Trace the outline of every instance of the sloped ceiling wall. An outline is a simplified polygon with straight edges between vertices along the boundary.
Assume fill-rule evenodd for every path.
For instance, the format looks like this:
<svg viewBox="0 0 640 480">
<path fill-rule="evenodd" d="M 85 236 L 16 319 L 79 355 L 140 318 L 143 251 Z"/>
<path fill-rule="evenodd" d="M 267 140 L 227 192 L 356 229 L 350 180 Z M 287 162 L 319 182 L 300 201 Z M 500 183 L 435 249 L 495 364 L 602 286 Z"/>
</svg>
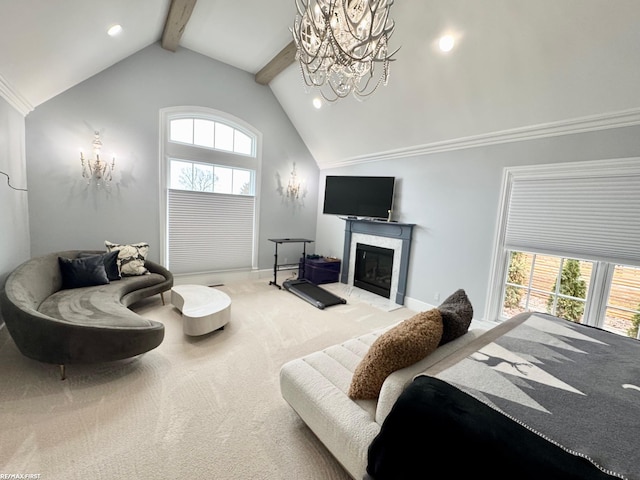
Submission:
<svg viewBox="0 0 640 480">
<path fill-rule="evenodd" d="M 271 83 L 272 89 L 321 167 L 367 160 L 384 152 L 420 150 L 435 143 L 561 122 L 570 129 L 572 124 L 604 120 L 605 125 L 612 112 L 625 112 L 625 121 L 639 122 L 640 98 L 637 93 L 640 79 L 640 4 L 634 0 L 621 0 L 614 3 L 588 0 L 492 0 L 410 1 L 395 2 L 391 12 L 397 26 L 391 44 L 401 47 L 392 66 L 389 84 L 362 103 L 351 98 L 316 110 L 310 105 L 314 94 L 305 94 L 298 65 L 291 66 Z M 457 46 L 448 54 L 438 53 L 435 43 L 438 37 L 448 31 L 457 37 Z"/>
<path fill-rule="evenodd" d="M 298 65 L 291 65 L 265 88 L 271 88 L 321 168 L 391 156 L 409 156 L 444 143 L 455 148 L 460 139 L 510 134 L 514 129 L 535 130 L 551 127 L 555 134 L 584 129 L 640 123 L 640 98 L 636 92 L 640 81 L 640 2 L 633 0 L 396 0 L 390 14 L 397 24 L 390 47 L 401 47 L 392 66 L 390 83 L 362 104 L 350 98 L 317 111 L 311 105 L 313 94 L 305 94 Z M 0 92 L 26 114 L 41 103 L 160 39 L 171 0 L 57 0 L 3 1 L 0 19 Z M 291 40 L 290 30 L 296 11 L 294 0 L 198 0 L 180 45 L 254 74 Z M 457 36 L 457 46 L 447 55 L 438 52 L 434 44 L 443 32 Z M 123 23 L 124 35 L 113 39 L 104 34 L 108 24 Z"/>
<path fill-rule="evenodd" d="M 13 97 L 23 100 L 18 107 L 26 113 L 44 102 L 160 39 L 170 0 L 111 0 L 107 1 L 91 0 L 33 0 L 7 1 L 0 2 L 0 89 L 5 83 L 12 91 Z M 127 31 L 121 37 L 113 38 L 106 35 L 107 28 L 120 22 Z"/>
</svg>

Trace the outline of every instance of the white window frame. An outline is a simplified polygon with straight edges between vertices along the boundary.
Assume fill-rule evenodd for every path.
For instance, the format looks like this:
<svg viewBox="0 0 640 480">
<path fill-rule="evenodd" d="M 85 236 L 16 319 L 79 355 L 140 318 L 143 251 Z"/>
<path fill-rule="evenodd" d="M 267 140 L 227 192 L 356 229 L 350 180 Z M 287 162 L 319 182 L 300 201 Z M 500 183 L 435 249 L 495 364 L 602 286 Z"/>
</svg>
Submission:
<svg viewBox="0 0 640 480">
<path fill-rule="evenodd" d="M 599 269 L 610 264 L 589 259 L 570 257 L 566 257 L 555 255 L 547 255 L 558 258 L 560 261 L 556 275 L 555 288 L 555 292 L 541 290 L 531 287 L 535 269 L 535 261 L 538 256 L 547 256 L 546 254 L 538 252 L 523 252 L 534 256 L 527 284 L 520 285 L 507 283 L 508 275 L 508 269 L 511 250 L 506 249 L 505 255 L 507 259 L 507 263 L 502 284 L 500 302 L 498 306 L 498 320 L 504 320 L 508 319 L 501 314 L 507 286 L 514 286 L 526 291 L 528 296 L 535 292 L 545 294 L 553 295 L 554 299 L 554 309 L 559 298 L 571 299 L 583 302 L 584 304 L 583 320 L 588 320 L 581 322 L 587 324 L 593 324 L 593 319 L 598 317 L 591 315 L 587 315 L 590 311 L 591 305 L 595 298 L 592 294 L 592 288 Z M 593 266 L 589 280 L 589 285 L 587 291 L 587 297 L 583 299 L 560 294 L 561 284 L 560 280 L 565 260 L 572 259 L 590 262 Z"/>
<path fill-rule="evenodd" d="M 171 162 L 175 161 L 191 165 L 192 169 L 198 166 L 204 166 L 211 167 L 213 176 L 215 177 L 216 168 L 232 169 L 232 176 L 234 176 L 236 172 L 242 171 L 250 173 L 251 192 L 247 194 L 241 194 L 255 197 L 255 192 L 256 178 L 255 169 L 251 168 L 240 168 L 236 166 L 231 166 L 226 164 L 222 165 L 206 162 L 195 161 L 190 159 L 176 158 L 169 156 L 169 171 L 171 168 Z M 204 190 L 194 190 L 186 188 L 175 187 L 171 187 L 171 175 L 170 173 L 169 184 L 169 188 L 173 188 L 174 190 L 195 191 L 204 191 L 208 193 L 233 194 L 232 192 L 215 191 L 215 182 L 212 182 L 212 191 Z"/>
<path fill-rule="evenodd" d="M 193 106 L 175 106 L 160 109 L 159 122 L 159 192 L 160 214 L 160 242 L 161 258 L 164 265 L 169 265 L 168 230 L 168 193 L 170 180 L 169 175 L 169 163 L 171 158 L 178 159 L 182 157 L 188 161 L 204 161 L 204 163 L 212 163 L 208 159 L 209 153 L 205 150 L 215 150 L 215 156 L 230 156 L 237 167 L 255 170 L 255 204 L 253 250 L 251 270 L 256 270 L 258 266 L 259 226 L 260 210 L 260 193 L 262 162 L 262 134 L 250 124 L 239 118 L 225 112 L 205 107 Z M 171 156 L 168 151 L 170 119 L 179 118 L 202 118 L 221 122 L 239 130 L 255 139 L 253 148 L 255 156 L 250 156 L 190 145 L 171 142 Z M 180 148 L 185 148 L 185 155 L 180 154 Z"/>
<path fill-rule="evenodd" d="M 490 321 L 500 321 L 505 320 L 501 315 L 509 263 L 509 250 L 505 245 L 510 198 L 514 182 L 519 179 L 532 179 L 536 177 L 552 176 L 556 178 L 585 177 L 595 177 L 605 175 L 623 176 L 628 175 L 637 175 L 640 170 L 640 157 L 538 165 L 519 167 L 504 167 L 501 193 L 489 281 L 484 318 Z M 585 306 L 583 323 L 601 328 L 605 318 L 606 305 L 609 295 L 615 263 L 574 255 L 570 257 L 594 262 L 588 297 Z M 566 254 L 561 255 L 556 252 L 532 251 L 531 253 L 567 256 Z M 630 264 L 639 268 L 640 265 Z"/>
<path fill-rule="evenodd" d="M 209 114 L 199 113 L 180 113 L 171 115 L 167 127 L 167 138 L 170 143 L 175 144 L 180 144 L 202 149 L 228 153 L 238 156 L 246 156 L 254 158 L 256 157 L 257 140 L 255 138 L 255 133 L 234 121 L 227 118 L 228 114 L 220 112 L 213 117 Z M 181 119 L 192 120 L 199 119 L 223 124 L 237 131 L 253 139 L 251 151 L 249 154 L 238 152 L 234 150 L 222 149 L 212 146 L 199 145 L 193 142 L 183 142 L 170 139 L 170 121 Z M 226 117 L 220 117 L 220 113 Z"/>
</svg>

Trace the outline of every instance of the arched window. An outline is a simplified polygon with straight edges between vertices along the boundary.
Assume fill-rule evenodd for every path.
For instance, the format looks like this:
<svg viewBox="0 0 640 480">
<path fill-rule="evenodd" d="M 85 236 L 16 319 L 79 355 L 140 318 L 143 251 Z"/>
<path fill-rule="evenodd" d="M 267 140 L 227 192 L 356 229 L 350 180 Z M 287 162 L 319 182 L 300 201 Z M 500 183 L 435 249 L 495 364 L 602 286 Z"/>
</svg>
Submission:
<svg viewBox="0 0 640 480">
<path fill-rule="evenodd" d="M 239 128 L 222 120 L 214 120 L 206 118 L 174 116 L 169 121 L 169 141 L 173 143 L 179 143 L 234 153 L 240 155 L 246 155 L 255 157 L 255 136 L 244 132 Z"/>
<path fill-rule="evenodd" d="M 165 262 L 175 275 L 251 269 L 257 267 L 256 253 L 258 196 L 257 189 L 260 168 L 259 147 L 260 134 L 245 122 L 222 112 L 203 108 L 183 107 L 166 109 L 161 112 L 162 152 L 161 185 L 164 224 L 163 231 Z"/>
</svg>

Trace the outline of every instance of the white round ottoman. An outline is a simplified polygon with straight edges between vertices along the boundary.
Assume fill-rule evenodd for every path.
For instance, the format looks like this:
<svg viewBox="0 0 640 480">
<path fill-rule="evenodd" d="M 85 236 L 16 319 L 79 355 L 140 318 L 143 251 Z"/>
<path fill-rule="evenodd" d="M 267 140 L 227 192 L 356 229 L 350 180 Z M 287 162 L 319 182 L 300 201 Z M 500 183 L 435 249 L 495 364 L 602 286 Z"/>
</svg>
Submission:
<svg viewBox="0 0 640 480">
<path fill-rule="evenodd" d="M 230 321 L 231 300 L 228 295 L 221 291 L 213 288 L 201 285 L 187 285 L 175 285 L 171 290 L 171 303 L 181 311 L 183 319 L 183 331 L 186 335 L 195 336 L 202 335 L 222 328 Z"/>
</svg>

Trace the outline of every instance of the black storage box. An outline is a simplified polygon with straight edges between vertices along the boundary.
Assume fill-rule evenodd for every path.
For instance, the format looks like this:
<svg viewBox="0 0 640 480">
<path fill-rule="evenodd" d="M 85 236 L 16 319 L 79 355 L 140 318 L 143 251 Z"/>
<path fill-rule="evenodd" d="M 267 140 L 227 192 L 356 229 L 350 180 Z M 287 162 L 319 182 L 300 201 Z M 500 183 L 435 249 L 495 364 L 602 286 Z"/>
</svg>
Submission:
<svg viewBox="0 0 640 480">
<path fill-rule="evenodd" d="M 303 259 L 300 259 L 299 270 L 299 278 L 304 278 L 315 284 L 335 283 L 339 281 L 341 262 L 340 260 L 327 259 L 323 256 L 318 258 L 310 258 L 304 259 L 304 274 L 303 276 L 302 266 Z"/>
</svg>

